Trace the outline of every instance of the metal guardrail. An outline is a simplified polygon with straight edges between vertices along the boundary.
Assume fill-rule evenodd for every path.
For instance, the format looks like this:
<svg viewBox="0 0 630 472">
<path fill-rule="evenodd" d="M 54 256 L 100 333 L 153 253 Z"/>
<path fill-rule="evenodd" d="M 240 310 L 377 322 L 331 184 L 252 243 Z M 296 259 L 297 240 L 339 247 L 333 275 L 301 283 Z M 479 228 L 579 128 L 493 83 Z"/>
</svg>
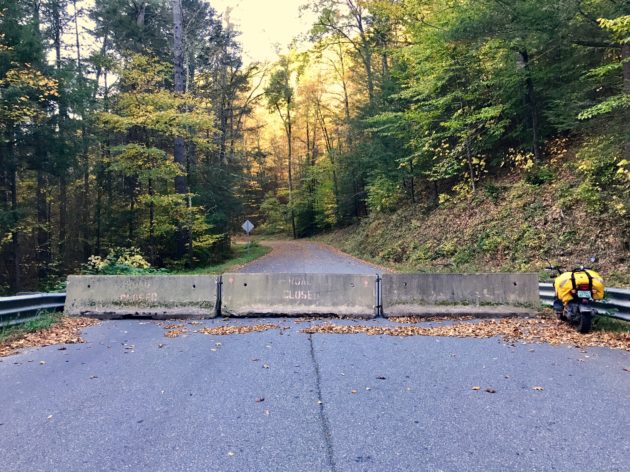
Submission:
<svg viewBox="0 0 630 472">
<path fill-rule="evenodd" d="M 23 323 L 35 318 L 41 311 L 63 311 L 66 295 L 65 293 L 41 293 L 43 294 L 22 295 L 10 297 L 0 297 L 0 327 Z"/>
<path fill-rule="evenodd" d="M 626 321 L 630 321 L 630 289 L 607 288 L 605 292 L 605 299 L 600 301 L 595 302 L 596 309 L 601 314 L 610 317 Z M 541 301 L 542 305 L 552 306 L 555 296 L 555 292 L 552 283 L 540 283 L 539 286 Z"/>
<path fill-rule="evenodd" d="M 40 311 L 63 311 L 66 293 L 45 293 L 43 294 L 24 295 L 12 297 L 0 297 L 0 327 L 23 323 L 37 316 Z M 624 289 L 608 288 L 606 292 L 606 296 L 604 300 L 596 302 L 598 313 L 614 318 L 630 322 L 630 289 Z M 553 283 L 539 283 L 541 303 L 547 306 L 552 306 L 554 298 Z"/>
</svg>

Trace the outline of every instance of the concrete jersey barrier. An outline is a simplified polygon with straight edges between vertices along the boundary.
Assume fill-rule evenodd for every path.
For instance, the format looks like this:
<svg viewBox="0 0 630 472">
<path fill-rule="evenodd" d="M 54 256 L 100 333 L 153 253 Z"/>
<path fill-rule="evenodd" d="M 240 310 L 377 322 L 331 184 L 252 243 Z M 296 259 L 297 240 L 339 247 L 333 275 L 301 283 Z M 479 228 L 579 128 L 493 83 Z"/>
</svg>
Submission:
<svg viewBox="0 0 630 472">
<path fill-rule="evenodd" d="M 540 304 L 538 285 L 538 275 L 531 273 L 494 273 L 460 274 L 419 273 L 415 274 L 383 274 L 382 279 L 382 312 L 387 316 L 443 314 L 454 314 L 454 305 L 466 305 L 465 310 L 459 310 L 481 315 L 510 315 L 526 313 L 526 308 L 537 308 Z"/>
<path fill-rule="evenodd" d="M 290 274 L 268 273 L 262 274 L 235 273 L 222 275 L 222 315 L 242 317 L 247 316 L 282 315 L 290 316 L 325 315 L 333 315 L 363 318 L 375 317 L 376 293 L 376 276 L 333 274 Z"/>
<path fill-rule="evenodd" d="M 217 277 L 208 275 L 172 276 L 68 276 L 65 313 L 72 316 L 95 316 L 107 318 L 113 318 L 125 316 L 137 316 L 157 318 L 187 317 L 192 318 L 207 318 L 215 316 L 215 307 L 217 296 Z"/>
</svg>

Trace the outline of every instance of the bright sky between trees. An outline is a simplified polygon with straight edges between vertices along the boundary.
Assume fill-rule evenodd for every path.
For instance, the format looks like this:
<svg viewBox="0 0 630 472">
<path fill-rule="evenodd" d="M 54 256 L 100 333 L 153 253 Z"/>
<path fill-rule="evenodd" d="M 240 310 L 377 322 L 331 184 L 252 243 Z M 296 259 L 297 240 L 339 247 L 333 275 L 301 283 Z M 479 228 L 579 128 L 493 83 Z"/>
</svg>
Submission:
<svg viewBox="0 0 630 472">
<path fill-rule="evenodd" d="M 315 16 L 307 11 L 300 13 L 300 6 L 304 4 L 305 0 L 210 0 L 209 3 L 219 12 L 225 12 L 229 9 L 230 20 L 241 32 L 240 40 L 246 61 L 272 61 L 277 59 L 276 50 L 279 46 L 281 51 L 285 50 L 289 43 L 297 36 L 308 32 L 315 21 Z"/>
</svg>

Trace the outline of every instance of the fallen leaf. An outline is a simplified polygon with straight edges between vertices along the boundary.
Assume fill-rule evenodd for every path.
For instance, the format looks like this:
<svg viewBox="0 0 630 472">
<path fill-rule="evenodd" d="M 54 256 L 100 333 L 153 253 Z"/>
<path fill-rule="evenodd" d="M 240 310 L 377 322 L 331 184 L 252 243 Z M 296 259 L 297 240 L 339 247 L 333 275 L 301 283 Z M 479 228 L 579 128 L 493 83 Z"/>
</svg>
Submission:
<svg viewBox="0 0 630 472">
<path fill-rule="evenodd" d="M 44 365 L 47 363 L 44 361 L 40 361 L 39 363 L 40 365 Z"/>
<path fill-rule="evenodd" d="M 256 403 L 260 403 L 265 401 L 265 398 L 263 397 L 259 397 L 261 398 L 257 398 L 256 401 L 255 399 Z"/>
<path fill-rule="evenodd" d="M 166 337 L 171 338 L 175 338 L 180 336 L 186 333 L 188 333 L 188 329 L 173 329 L 169 331 L 168 331 L 163 335 Z"/>
<path fill-rule="evenodd" d="M 481 389 L 481 387 L 479 386 L 473 386 L 472 389 L 473 390 L 477 391 Z"/>
<path fill-rule="evenodd" d="M 356 394 L 357 392 L 358 391 L 354 389 L 352 390 L 351 391 L 352 394 Z"/>
<path fill-rule="evenodd" d="M 539 391 L 543 391 L 544 389 L 544 387 L 540 386 L 536 386 L 532 387 L 532 390 Z"/>
<path fill-rule="evenodd" d="M 259 325 L 235 326 L 224 325 L 211 328 L 203 328 L 195 332 L 202 334 L 222 336 L 226 335 L 245 334 L 270 330 L 279 329 L 280 325 L 270 324 L 257 324 Z M 216 343 L 217 346 L 221 346 L 221 343 Z"/>
<path fill-rule="evenodd" d="M 496 394 L 496 390 L 491 388 L 487 388 L 486 387 L 485 392 L 494 394 L 495 392 Z"/>
<path fill-rule="evenodd" d="M 301 332 L 308 334 L 365 334 L 373 336 L 432 336 L 489 338 L 494 337 L 501 337 L 506 344 L 512 345 L 517 341 L 533 344 L 537 343 L 562 344 L 583 347 L 606 347 L 630 351 L 630 332 L 616 332 L 596 331 L 586 334 L 580 334 L 571 326 L 553 319 L 540 317 L 531 319 L 511 318 L 481 321 L 473 323 L 465 322 L 460 322 L 447 325 L 428 327 L 418 326 L 386 326 L 340 325 L 333 323 L 318 324 L 302 329 Z"/>
<path fill-rule="evenodd" d="M 630 372 L 630 368 L 623 368 L 624 371 L 629 372 Z"/>
</svg>

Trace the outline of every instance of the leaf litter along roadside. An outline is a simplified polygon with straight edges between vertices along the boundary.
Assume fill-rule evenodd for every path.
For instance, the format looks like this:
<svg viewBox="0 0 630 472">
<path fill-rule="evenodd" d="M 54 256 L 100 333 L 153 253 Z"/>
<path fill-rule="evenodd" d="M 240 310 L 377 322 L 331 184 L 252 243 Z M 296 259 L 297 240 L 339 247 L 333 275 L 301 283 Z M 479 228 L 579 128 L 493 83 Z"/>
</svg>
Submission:
<svg viewBox="0 0 630 472">
<path fill-rule="evenodd" d="M 86 342 L 80 337 L 81 329 L 101 323 L 97 319 L 81 317 L 70 317 L 64 316 L 55 324 L 47 328 L 33 332 L 16 334 L 15 337 L 9 337 L 6 341 L 0 342 L 0 357 L 16 354 L 23 349 L 37 347 L 42 347 L 61 344 L 74 344 Z"/>
<path fill-rule="evenodd" d="M 184 325 L 177 325 L 176 324 L 163 326 L 166 331 L 164 335 L 165 337 L 174 338 L 191 332 L 200 334 L 221 336 L 225 335 L 244 334 L 278 329 L 282 329 L 281 326 L 274 324 L 261 324 L 236 326 L 224 325 L 196 330 L 191 331 L 185 328 Z"/>
<path fill-rule="evenodd" d="M 509 343 L 519 342 L 526 343 L 546 343 L 554 345 L 571 345 L 581 347 L 606 347 L 623 350 L 630 351 L 630 332 L 609 332 L 597 331 L 586 334 L 577 333 L 574 328 L 564 323 L 551 319 L 526 319 L 508 318 L 510 319 L 490 320 L 473 323 L 461 322 L 444 326 L 429 327 L 409 326 L 394 327 L 384 326 L 349 325 L 328 324 L 312 326 L 301 330 L 305 334 L 357 334 L 399 336 L 403 337 L 416 336 L 471 337 L 481 338 L 502 337 L 503 341 Z"/>
<path fill-rule="evenodd" d="M 427 323 L 431 322 L 456 321 L 466 321 L 473 320 L 476 318 L 470 315 L 448 316 L 441 316 L 437 315 L 435 316 L 400 316 L 388 317 L 389 321 L 402 324 L 408 324 Z"/>
</svg>

